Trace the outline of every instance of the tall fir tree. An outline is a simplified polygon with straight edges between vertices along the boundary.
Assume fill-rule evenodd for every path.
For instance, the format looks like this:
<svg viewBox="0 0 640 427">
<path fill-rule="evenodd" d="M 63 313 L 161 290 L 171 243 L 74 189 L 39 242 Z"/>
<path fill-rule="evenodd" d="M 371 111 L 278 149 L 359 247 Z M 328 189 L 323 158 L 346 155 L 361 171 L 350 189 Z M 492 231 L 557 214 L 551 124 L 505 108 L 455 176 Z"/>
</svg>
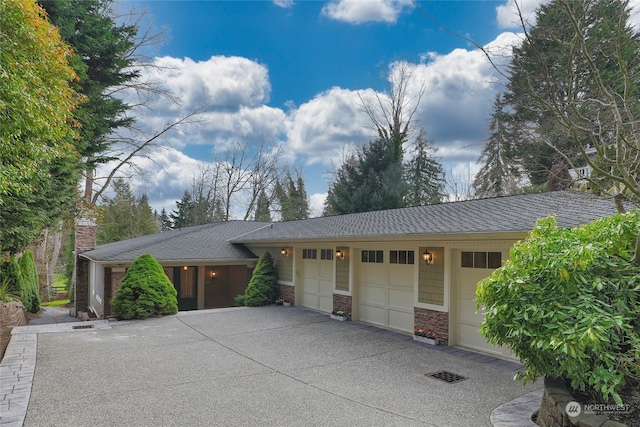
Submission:
<svg viewBox="0 0 640 427">
<path fill-rule="evenodd" d="M 262 222 L 271 222 L 271 215 L 269 207 L 270 204 L 264 188 L 260 193 L 256 204 L 256 208 L 254 218 L 255 221 Z"/>
<path fill-rule="evenodd" d="M 408 190 L 405 199 L 406 206 L 418 206 L 436 204 L 441 203 L 444 197 L 445 176 L 443 168 L 439 161 L 435 158 L 436 148 L 433 140 L 426 140 L 426 130 L 421 129 L 416 139 L 414 149 L 414 156 L 409 160 L 405 166 L 405 178 Z"/>
</svg>

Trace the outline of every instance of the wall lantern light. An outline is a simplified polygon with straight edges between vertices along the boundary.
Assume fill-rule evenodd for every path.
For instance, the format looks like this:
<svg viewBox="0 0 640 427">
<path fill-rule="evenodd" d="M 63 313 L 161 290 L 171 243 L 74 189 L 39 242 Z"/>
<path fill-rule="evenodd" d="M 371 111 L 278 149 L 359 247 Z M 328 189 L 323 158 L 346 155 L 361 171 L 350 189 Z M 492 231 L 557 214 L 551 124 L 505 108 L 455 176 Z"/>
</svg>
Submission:
<svg viewBox="0 0 640 427">
<path fill-rule="evenodd" d="M 186 271 L 188 270 L 188 266 L 183 266 L 183 270 Z"/>
<path fill-rule="evenodd" d="M 216 276 L 216 272 L 213 270 L 211 270 L 210 273 L 210 277 L 213 278 Z"/>
<path fill-rule="evenodd" d="M 426 264 L 433 264 L 433 254 L 431 253 L 427 250 L 424 250 L 426 251 L 422 254 L 423 260 L 424 260 Z"/>
<path fill-rule="evenodd" d="M 344 260 L 345 254 L 343 250 L 339 249 L 337 249 L 335 254 L 336 258 L 337 259 Z"/>
<path fill-rule="evenodd" d="M 285 248 L 283 248 L 280 252 L 282 256 L 287 257 L 288 255 L 288 250 Z"/>
</svg>

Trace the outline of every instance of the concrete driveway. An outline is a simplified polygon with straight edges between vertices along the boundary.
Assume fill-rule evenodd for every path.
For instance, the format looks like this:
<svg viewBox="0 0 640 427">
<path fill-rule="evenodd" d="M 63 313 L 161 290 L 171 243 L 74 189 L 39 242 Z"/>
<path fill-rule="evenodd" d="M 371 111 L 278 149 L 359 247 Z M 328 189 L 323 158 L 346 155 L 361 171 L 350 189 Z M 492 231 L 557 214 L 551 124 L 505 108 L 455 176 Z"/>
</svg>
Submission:
<svg viewBox="0 0 640 427">
<path fill-rule="evenodd" d="M 500 405 L 542 386 L 539 382 L 525 387 L 513 381 L 515 364 L 449 347 L 434 348 L 412 341 L 411 336 L 389 332 L 354 322 L 338 322 L 326 315 L 294 307 L 268 306 L 259 308 L 240 308 L 185 312 L 174 316 L 138 321 L 102 323 L 104 329 L 75 330 L 71 333 L 38 333 L 37 338 L 37 361 L 24 426 L 338 426 L 491 426 L 490 413 Z M 464 376 L 465 380 L 451 384 L 425 375 L 442 369 Z"/>
</svg>

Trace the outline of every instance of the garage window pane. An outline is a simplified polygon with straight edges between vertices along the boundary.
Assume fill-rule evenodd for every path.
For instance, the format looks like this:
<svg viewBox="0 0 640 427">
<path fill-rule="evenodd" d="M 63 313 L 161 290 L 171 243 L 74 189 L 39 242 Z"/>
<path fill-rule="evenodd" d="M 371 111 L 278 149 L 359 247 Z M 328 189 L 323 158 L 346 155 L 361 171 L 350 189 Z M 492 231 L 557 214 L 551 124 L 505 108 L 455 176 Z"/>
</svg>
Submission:
<svg viewBox="0 0 640 427">
<path fill-rule="evenodd" d="M 407 264 L 414 264 L 415 255 L 414 251 L 407 251 Z"/>
<path fill-rule="evenodd" d="M 461 267 L 466 268 L 473 268 L 473 252 L 462 252 L 461 255 Z"/>
<path fill-rule="evenodd" d="M 500 268 L 502 265 L 501 252 L 489 252 L 488 255 L 488 268 L 493 268 L 491 269 Z"/>
<path fill-rule="evenodd" d="M 364 263 L 368 262 L 368 251 L 362 250 L 361 253 L 361 262 L 365 262 Z"/>
<path fill-rule="evenodd" d="M 383 256 L 384 252 L 382 251 L 376 251 L 376 263 L 383 263 Z"/>
<path fill-rule="evenodd" d="M 390 258 L 389 262 L 392 264 L 394 264 L 398 263 L 398 251 L 390 251 Z"/>
<path fill-rule="evenodd" d="M 399 251 L 399 263 L 402 264 L 407 264 L 407 251 Z"/>
<path fill-rule="evenodd" d="M 487 266 L 487 253 L 485 252 L 474 252 L 474 268 L 486 268 Z"/>
</svg>

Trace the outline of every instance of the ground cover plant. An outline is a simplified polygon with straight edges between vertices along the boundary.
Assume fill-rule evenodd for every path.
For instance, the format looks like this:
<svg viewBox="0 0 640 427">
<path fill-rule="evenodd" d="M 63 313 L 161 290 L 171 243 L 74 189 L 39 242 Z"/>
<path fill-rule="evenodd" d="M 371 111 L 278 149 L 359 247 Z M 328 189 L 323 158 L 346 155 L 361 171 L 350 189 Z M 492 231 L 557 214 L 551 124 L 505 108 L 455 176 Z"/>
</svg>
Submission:
<svg viewBox="0 0 640 427">
<path fill-rule="evenodd" d="M 177 291 L 159 264 L 151 255 L 147 254 L 138 257 L 127 271 L 114 298 L 111 303 L 115 315 L 122 319 L 142 319 L 150 317 L 157 317 L 177 313 L 178 309 L 177 296 Z"/>
<path fill-rule="evenodd" d="M 622 405 L 621 390 L 640 386 L 640 269 L 636 260 L 636 241 L 640 227 L 640 211 L 634 211 L 598 220 L 574 229 L 558 227 L 556 218 L 550 217 L 539 220 L 527 239 L 515 245 L 511 251 L 509 260 L 489 277 L 480 282 L 477 291 L 477 308 L 486 310 L 486 317 L 480 328 L 482 334 L 494 345 L 506 345 L 521 359 L 525 370 L 516 377 L 526 382 L 545 376 L 564 379 L 574 390 L 585 391 L 605 401 L 611 397 L 618 405 Z"/>
</svg>

